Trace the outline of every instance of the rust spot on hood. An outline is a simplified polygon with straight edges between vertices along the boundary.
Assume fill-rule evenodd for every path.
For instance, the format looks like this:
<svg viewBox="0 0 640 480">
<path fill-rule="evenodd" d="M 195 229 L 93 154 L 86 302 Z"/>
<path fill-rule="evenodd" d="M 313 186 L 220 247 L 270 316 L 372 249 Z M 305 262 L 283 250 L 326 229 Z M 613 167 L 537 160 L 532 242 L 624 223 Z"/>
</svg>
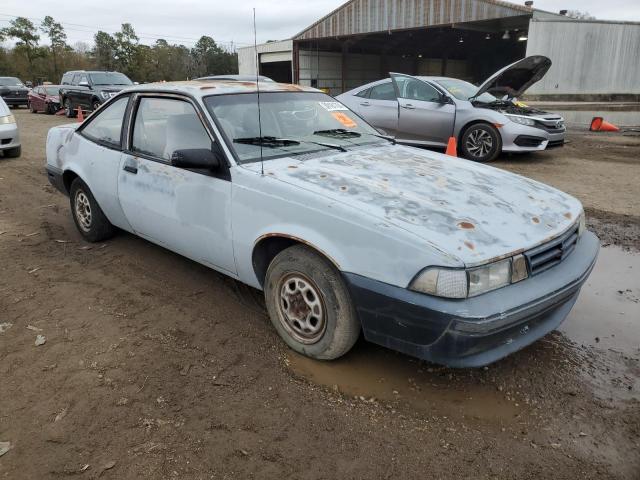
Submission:
<svg viewBox="0 0 640 480">
<path fill-rule="evenodd" d="M 294 165 L 291 165 L 287 167 L 290 169 L 297 169 L 298 167 Z"/>
<path fill-rule="evenodd" d="M 475 225 L 471 223 L 466 221 L 463 221 L 458 223 L 458 227 L 462 229 L 475 229 Z"/>
<path fill-rule="evenodd" d="M 564 214 L 564 217 L 568 219 L 572 219 L 573 218 L 571 213 L 569 212 L 568 212 Z"/>
<path fill-rule="evenodd" d="M 345 191 L 348 189 L 347 186 L 342 186 L 341 185 L 340 190 Z"/>
<path fill-rule="evenodd" d="M 474 250 L 475 249 L 475 245 L 471 242 L 469 241 L 465 241 L 464 243 L 466 247 L 470 249 L 470 250 Z"/>
<path fill-rule="evenodd" d="M 537 217 L 532 217 L 532 219 L 533 223 L 538 224 L 540 223 L 540 219 Z"/>
</svg>

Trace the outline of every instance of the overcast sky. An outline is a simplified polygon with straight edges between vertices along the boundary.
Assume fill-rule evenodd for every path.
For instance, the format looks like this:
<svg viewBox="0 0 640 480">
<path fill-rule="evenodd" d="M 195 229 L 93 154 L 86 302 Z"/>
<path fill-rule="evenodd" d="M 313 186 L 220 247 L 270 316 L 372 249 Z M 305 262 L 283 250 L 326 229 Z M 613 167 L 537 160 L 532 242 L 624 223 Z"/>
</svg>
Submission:
<svg viewBox="0 0 640 480">
<path fill-rule="evenodd" d="M 152 43 L 159 38 L 164 38 L 171 43 L 181 43 L 191 47 L 201 35 L 208 35 L 220 42 L 234 42 L 241 46 L 253 43 L 252 8 L 256 6 L 258 34 L 258 42 L 287 38 L 297 33 L 342 4 L 344 0 L 128 0 L 83 0 L 77 1 L 53 0 L 0 0 L 0 28 L 5 27 L 13 16 L 26 16 L 38 23 L 46 15 L 51 15 L 65 26 L 70 44 L 80 41 L 92 43 L 93 36 L 98 29 L 114 33 L 124 21 L 131 23 L 140 37 L 142 43 Z M 535 0 L 535 7 L 556 12 L 561 8 L 586 11 L 600 19 L 640 21 L 640 0 Z"/>
</svg>

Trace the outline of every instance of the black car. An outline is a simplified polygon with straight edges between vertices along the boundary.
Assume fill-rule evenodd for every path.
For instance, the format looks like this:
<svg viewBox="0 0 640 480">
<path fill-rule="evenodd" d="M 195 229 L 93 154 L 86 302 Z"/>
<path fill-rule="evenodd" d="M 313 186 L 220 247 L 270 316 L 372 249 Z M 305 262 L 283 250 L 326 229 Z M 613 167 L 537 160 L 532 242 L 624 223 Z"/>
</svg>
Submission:
<svg viewBox="0 0 640 480">
<path fill-rule="evenodd" d="M 62 78 L 60 92 L 60 99 L 61 103 L 65 109 L 66 117 L 71 118 L 76 116 L 78 107 L 88 111 L 95 111 L 105 102 L 114 96 L 125 87 L 134 84 L 126 75 L 119 72 L 99 71 L 71 71 L 64 74 Z"/>
<path fill-rule="evenodd" d="M 13 77 L 0 77 L 0 95 L 7 105 L 11 107 L 23 105 L 27 107 L 28 101 L 28 94 L 29 90 L 20 79 Z"/>
</svg>

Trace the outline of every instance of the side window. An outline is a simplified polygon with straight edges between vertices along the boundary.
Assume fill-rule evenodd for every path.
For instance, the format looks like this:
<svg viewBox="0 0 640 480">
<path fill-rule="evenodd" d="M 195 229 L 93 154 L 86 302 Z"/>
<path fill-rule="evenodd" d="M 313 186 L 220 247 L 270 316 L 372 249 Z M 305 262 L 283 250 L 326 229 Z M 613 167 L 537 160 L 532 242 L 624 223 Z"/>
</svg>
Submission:
<svg viewBox="0 0 640 480">
<path fill-rule="evenodd" d="M 365 98 L 369 98 L 369 93 L 370 95 L 371 88 L 360 91 L 355 95 L 358 97 Z"/>
<path fill-rule="evenodd" d="M 82 74 L 79 79 L 78 84 L 83 83 L 83 82 L 88 83 L 88 79 L 86 74 Z"/>
<path fill-rule="evenodd" d="M 175 99 L 144 97 L 140 99 L 133 128 L 132 151 L 147 155 L 164 160 L 170 160 L 173 152 L 183 149 L 211 149 L 212 142 L 192 104 L 186 101 Z"/>
<path fill-rule="evenodd" d="M 402 98 L 413 100 L 432 102 L 436 102 L 439 100 L 440 96 L 436 89 L 424 82 L 417 79 L 407 78 L 403 86 L 400 86 L 400 94 Z"/>
<path fill-rule="evenodd" d="M 68 74 L 64 74 L 62 79 L 61 84 L 66 85 L 70 84 L 72 79 L 72 74 L 66 73 Z"/>
<path fill-rule="evenodd" d="M 80 132 L 85 136 L 94 141 L 107 144 L 114 147 L 120 147 L 121 143 L 121 135 L 124 116 L 128 103 L 129 97 L 124 97 L 117 100 L 105 108 L 101 110 L 92 117 L 90 123 Z"/>
<path fill-rule="evenodd" d="M 72 84 L 77 86 L 80 80 L 80 74 L 75 74 L 73 77 Z"/>
<path fill-rule="evenodd" d="M 393 84 L 391 81 L 372 87 L 370 90 L 369 98 L 376 100 L 396 100 L 396 96 Z"/>
</svg>

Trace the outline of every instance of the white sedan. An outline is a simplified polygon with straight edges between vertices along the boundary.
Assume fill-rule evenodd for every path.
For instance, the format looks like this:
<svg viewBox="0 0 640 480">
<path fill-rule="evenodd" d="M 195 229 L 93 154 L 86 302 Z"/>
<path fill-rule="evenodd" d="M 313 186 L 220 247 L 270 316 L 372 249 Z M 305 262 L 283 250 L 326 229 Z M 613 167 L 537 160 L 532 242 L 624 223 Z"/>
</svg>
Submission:
<svg viewBox="0 0 640 480">
<path fill-rule="evenodd" d="M 15 158 L 21 156 L 21 146 L 19 133 L 15 118 L 2 98 L 0 98 L 0 150 L 4 155 L 5 158 Z"/>
<path fill-rule="evenodd" d="M 260 110 L 255 82 L 207 80 L 192 82 L 134 86 L 120 93 L 84 122 L 51 128 L 47 141 L 47 173 L 52 184 L 70 197 L 71 213 L 80 233 L 89 241 L 102 241 L 122 228 L 263 291 L 273 325 L 290 348 L 316 359 L 334 359 L 348 352 L 362 332 L 367 340 L 431 361 L 459 367 L 485 365 L 524 347 L 557 327 L 568 314 L 594 264 L 599 246 L 596 236 L 585 230 L 583 208 L 577 200 L 546 185 L 494 168 L 424 150 L 394 144 L 342 104 L 315 89 L 266 82 L 260 84 Z"/>
</svg>

